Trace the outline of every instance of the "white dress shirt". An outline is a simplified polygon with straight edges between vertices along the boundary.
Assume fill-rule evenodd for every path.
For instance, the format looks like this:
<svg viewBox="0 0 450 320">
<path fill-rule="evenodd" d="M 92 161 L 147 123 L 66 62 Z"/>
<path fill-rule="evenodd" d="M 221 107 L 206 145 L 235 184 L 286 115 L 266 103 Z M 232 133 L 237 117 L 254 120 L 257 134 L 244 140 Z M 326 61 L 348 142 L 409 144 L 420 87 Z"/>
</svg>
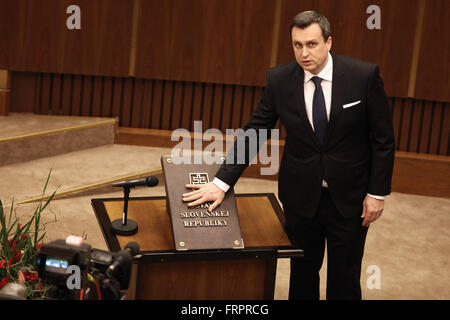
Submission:
<svg viewBox="0 0 450 320">
<path fill-rule="evenodd" d="M 332 58 L 330 53 L 328 53 L 328 61 L 325 66 L 317 76 L 322 79 L 321 84 L 322 89 L 324 96 L 326 108 L 327 118 L 329 122 L 331 107 L 332 78 L 333 72 L 333 63 Z M 314 130 L 313 118 L 313 114 L 312 110 L 313 106 L 313 97 L 315 90 L 315 85 L 311 79 L 315 76 L 310 71 L 304 70 L 304 95 L 306 111 L 309 121 L 313 130 Z"/>
<path fill-rule="evenodd" d="M 327 118 L 329 122 L 331 107 L 331 101 L 333 66 L 333 62 L 332 57 L 330 53 L 328 53 L 328 60 L 326 65 L 317 76 L 320 78 L 322 78 L 321 85 L 324 96 L 326 108 Z M 310 72 L 304 69 L 304 92 L 305 104 L 307 116 L 311 125 L 311 126 L 314 131 L 313 117 L 312 113 L 313 97 L 315 89 L 315 85 L 311 79 L 314 75 Z M 214 178 L 213 183 L 225 192 L 229 190 L 230 186 L 218 178 Z M 380 196 L 369 194 L 368 195 L 372 197 L 380 200 L 384 200 L 385 196 Z M 328 187 L 327 182 L 323 179 L 322 186 L 324 187 Z"/>
</svg>

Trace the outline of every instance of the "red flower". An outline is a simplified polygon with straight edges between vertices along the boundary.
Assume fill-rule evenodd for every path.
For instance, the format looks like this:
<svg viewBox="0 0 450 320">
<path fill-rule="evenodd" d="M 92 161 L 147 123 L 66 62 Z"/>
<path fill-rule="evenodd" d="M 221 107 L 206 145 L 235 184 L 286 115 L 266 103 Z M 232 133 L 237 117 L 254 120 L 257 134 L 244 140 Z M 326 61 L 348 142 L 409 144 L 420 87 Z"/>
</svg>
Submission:
<svg viewBox="0 0 450 320">
<path fill-rule="evenodd" d="M 9 268 L 12 263 L 12 259 L 10 258 L 9 258 L 7 263 L 6 260 L 2 259 L 4 260 L 0 260 L 0 268 L 5 268 L 3 269 Z"/>
<path fill-rule="evenodd" d="M 42 243 L 38 243 L 36 246 L 36 249 L 39 250 L 40 250 L 43 245 Z"/>
<path fill-rule="evenodd" d="M 21 257 L 21 250 L 17 250 L 15 253 L 14 258 L 14 262 L 16 262 L 20 261 Z"/>
<path fill-rule="evenodd" d="M 8 243 L 10 246 L 11 253 L 12 252 L 14 248 L 15 248 L 17 244 L 17 240 L 14 240 L 11 244 L 11 240 L 8 240 Z"/>
<path fill-rule="evenodd" d="M 40 279 L 35 272 L 31 272 L 27 271 L 24 274 L 25 280 L 28 281 L 40 281 Z"/>
<path fill-rule="evenodd" d="M 0 282 L 0 289 L 4 287 L 9 281 L 7 277 L 3 277 Z"/>
</svg>

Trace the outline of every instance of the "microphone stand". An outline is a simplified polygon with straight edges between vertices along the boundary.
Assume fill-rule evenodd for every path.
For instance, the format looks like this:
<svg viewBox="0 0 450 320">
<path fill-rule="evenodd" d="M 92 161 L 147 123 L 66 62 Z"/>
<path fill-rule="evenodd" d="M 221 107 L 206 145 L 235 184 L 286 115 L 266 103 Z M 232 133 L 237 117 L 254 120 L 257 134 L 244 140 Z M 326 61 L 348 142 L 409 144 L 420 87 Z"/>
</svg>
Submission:
<svg viewBox="0 0 450 320">
<path fill-rule="evenodd" d="M 114 234 L 124 235 L 126 236 L 135 234 L 138 230 L 138 226 L 136 221 L 129 219 L 127 219 L 128 205 L 129 196 L 130 192 L 130 187 L 126 186 L 124 186 L 124 204 L 123 215 L 122 219 L 118 219 L 114 220 L 111 224 L 111 232 L 116 233 Z"/>
</svg>

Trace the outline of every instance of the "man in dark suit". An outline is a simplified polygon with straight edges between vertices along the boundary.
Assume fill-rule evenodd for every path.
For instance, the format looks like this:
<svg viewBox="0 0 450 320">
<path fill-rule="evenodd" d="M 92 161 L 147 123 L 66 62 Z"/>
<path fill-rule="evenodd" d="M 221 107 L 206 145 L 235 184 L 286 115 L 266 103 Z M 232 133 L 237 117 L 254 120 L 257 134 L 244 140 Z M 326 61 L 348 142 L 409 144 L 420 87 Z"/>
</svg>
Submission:
<svg viewBox="0 0 450 320">
<path fill-rule="evenodd" d="M 390 193 L 394 156 L 394 137 L 391 113 L 377 65 L 330 53 L 332 42 L 329 23 L 326 18 L 314 11 L 307 11 L 296 15 L 291 24 L 291 39 L 296 60 L 270 69 L 267 73 L 267 83 L 258 107 L 244 129 L 272 129 L 279 118 L 287 131 L 283 157 L 279 174 L 279 198 L 283 205 L 286 218 L 286 228 L 305 252 L 304 259 L 291 259 L 290 299 L 319 299 L 319 271 L 322 265 L 326 240 L 328 257 L 327 278 L 327 299 L 361 299 L 360 274 L 366 234 L 370 223 L 379 218 L 384 208 L 384 197 Z M 198 189 L 183 195 L 183 200 L 194 206 L 207 201 L 214 201 L 211 211 L 221 203 L 227 189 L 236 183 L 247 164 L 234 163 L 222 165 L 213 182 L 203 186 L 187 186 Z"/>
</svg>

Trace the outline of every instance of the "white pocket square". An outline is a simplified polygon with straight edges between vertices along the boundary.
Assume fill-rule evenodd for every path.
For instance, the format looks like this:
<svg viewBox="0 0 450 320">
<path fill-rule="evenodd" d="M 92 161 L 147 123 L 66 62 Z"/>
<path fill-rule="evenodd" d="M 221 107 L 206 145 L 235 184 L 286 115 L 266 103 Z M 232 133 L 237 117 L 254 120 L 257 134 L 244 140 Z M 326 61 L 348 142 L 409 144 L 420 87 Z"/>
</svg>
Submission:
<svg viewBox="0 0 450 320">
<path fill-rule="evenodd" d="M 362 101 L 360 100 L 358 101 L 346 104 L 343 105 L 344 110 L 345 109 L 356 105 L 360 103 Z"/>
</svg>

